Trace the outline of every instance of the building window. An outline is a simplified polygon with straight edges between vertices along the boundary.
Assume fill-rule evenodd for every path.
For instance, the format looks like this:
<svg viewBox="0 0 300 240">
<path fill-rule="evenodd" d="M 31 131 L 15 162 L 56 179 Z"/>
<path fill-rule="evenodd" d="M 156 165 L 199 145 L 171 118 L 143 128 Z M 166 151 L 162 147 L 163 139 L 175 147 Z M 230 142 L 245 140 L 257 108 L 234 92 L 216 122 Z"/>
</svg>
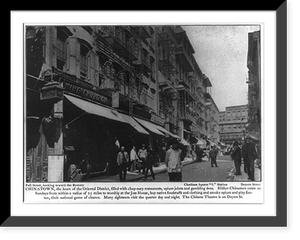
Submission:
<svg viewBox="0 0 300 240">
<path fill-rule="evenodd" d="M 66 41 L 69 36 L 67 32 L 63 29 L 65 28 L 58 27 L 57 29 L 57 33 L 56 50 L 56 54 L 57 60 L 56 58 L 57 64 L 57 68 L 61 70 L 64 70 L 64 67 L 67 59 L 66 48 Z"/>
<path fill-rule="evenodd" d="M 82 55 L 81 53 L 80 58 L 80 79 L 85 80 L 86 80 L 87 72 L 88 68 L 87 63 L 87 59 L 86 55 Z"/>
<path fill-rule="evenodd" d="M 58 39 L 57 40 L 57 45 L 56 43 L 57 49 L 56 48 L 57 54 L 57 68 L 61 70 L 64 70 L 64 66 L 66 62 L 66 46 L 64 42 Z"/>
<path fill-rule="evenodd" d="M 84 44 L 80 44 L 80 79 L 85 80 L 86 80 L 87 77 L 88 65 L 87 55 L 89 51 L 89 48 Z"/>
<path fill-rule="evenodd" d="M 151 79 L 151 80 L 154 84 L 156 82 L 155 77 L 155 59 L 152 57 L 150 57 L 150 66 L 151 72 L 150 70 L 151 73 L 151 77 L 150 75 Z"/>
</svg>

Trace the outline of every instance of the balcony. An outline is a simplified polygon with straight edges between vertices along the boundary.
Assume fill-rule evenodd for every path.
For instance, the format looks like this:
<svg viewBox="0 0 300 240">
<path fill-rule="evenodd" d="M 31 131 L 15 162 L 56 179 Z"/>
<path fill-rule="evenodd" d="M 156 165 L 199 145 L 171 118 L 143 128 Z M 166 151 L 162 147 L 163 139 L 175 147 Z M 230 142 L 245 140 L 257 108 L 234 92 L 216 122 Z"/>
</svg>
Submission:
<svg viewBox="0 0 300 240">
<path fill-rule="evenodd" d="M 146 56 L 142 54 L 140 59 L 138 59 L 132 62 L 132 63 L 135 67 L 136 68 L 147 76 L 149 76 L 149 75 L 151 71 L 150 57 L 148 56 Z"/>
<path fill-rule="evenodd" d="M 167 30 L 167 32 L 162 32 L 158 34 L 159 39 L 159 43 L 160 41 L 164 49 L 166 49 L 168 51 L 174 51 L 176 42 L 176 38 L 171 34 L 173 33 L 169 33 L 171 32 Z"/>
<path fill-rule="evenodd" d="M 191 72 L 194 71 L 193 64 L 191 58 L 188 54 L 183 45 L 181 44 L 177 46 L 176 53 L 176 58 L 178 61 L 183 67 L 187 72 Z"/>
<path fill-rule="evenodd" d="M 196 123 L 196 120 L 193 115 L 188 112 L 187 112 L 183 115 L 182 119 L 191 123 Z"/>
<path fill-rule="evenodd" d="M 184 86 L 184 87 L 189 89 L 190 87 L 189 81 L 187 77 L 184 75 L 180 76 L 179 75 L 178 84 L 183 86 Z"/>
<path fill-rule="evenodd" d="M 101 36 L 118 55 L 123 58 L 128 62 L 134 61 L 134 60 L 138 59 L 138 57 L 140 49 L 137 43 L 136 44 L 133 38 L 129 38 L 123 28 L 115 28 L 111 26 L 102 26 L 101 29 L 100 34 Z"/>
<path fill-rule="evenodd" d="M 174 83 L 171 79 L 171 78 L 160 73 L 159 74 L 158 80 L 159 84 L 159 88 L 163 90 L 163 91 L 167 90 L 174 89 Z"/>
<path fill-rule="evenodd" d="M 206 103 L 207 102 L 211 99 L 211 97 L 210 93 L 204 93 L 204 97 Z"/>
<path fill-rule="evenodd" d="M 189 79 L 194 79 L 195 77 L 196 76 L 194 71 L 189 72 L 187 73 L 187 77 L 191 78 Z"/>
<path fill-rule="evenodd" d="M 163 58 L 159 60 L 159 65 L 160 69 L 165 69 L 163 70 L 171 71 L 175 69 L 176 67 L 176 61 L 171 54 L 166 54 L 166 55 L 162 57 Z"/>
<path fill-rule="evenodd" d="M 151 38 L 152 34 L 153 36 L 154 31 L 152 27 L 150 26 L 134 26 L 133 28 L 135 29 L 135 33 L 143 40 L 148 39 L 146 38 Z"/>
</svg>

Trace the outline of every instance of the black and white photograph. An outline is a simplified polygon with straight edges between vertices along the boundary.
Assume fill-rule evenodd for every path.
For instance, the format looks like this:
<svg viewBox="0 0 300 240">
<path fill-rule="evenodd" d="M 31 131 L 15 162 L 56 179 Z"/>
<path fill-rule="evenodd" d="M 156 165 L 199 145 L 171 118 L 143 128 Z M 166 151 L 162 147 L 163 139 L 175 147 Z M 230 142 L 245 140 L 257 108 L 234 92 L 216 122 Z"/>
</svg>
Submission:
<svg viewBox="0 0 300 240">
<path fill-rule="evenodd" d="M 10 205 L 7 209 L 9 216 L 2 226 L 50 226 L 69 227 L 74 226 L 97 227 L 128 226 L 151 227 L 200 226 L 205 227 L 286 226 L 286 126 L 286 40 L 286 2 L 281 6 L 271 6 L 269 10 L 258 11 L 250 7 L 239 10 L 165 11 L 95 10 L 83 11 L 11 11 L 11 135 L 10 190 Z M 74 229 L 74 235 L 82 236 L 79 229 Z"/>
<path fill-rule="evenodd" d="M 95 182 L 100 184 L 110 182 L 193 182 L 262 182 L 261 125 L 261 96 L 262 92 L 261 75 L 261 25 L 24 25 L 25 53 L 24 116 L 25 120 L 25 183 Z"/>
</svg>

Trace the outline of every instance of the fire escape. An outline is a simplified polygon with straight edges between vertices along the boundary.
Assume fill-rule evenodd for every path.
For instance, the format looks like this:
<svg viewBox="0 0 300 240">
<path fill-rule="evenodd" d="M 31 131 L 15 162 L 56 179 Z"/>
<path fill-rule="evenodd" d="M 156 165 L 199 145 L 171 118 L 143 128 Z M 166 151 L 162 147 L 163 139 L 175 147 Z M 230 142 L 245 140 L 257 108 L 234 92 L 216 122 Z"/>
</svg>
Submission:
<svg viewBox="0 0 300 240">
<path fill-rule="evenodd" d="M 127 79 L 128 88 L 127 92 L 127 96 L 120 96 L 120 100 L 127 102 L 126 104 L 129 105 L 130 112 L 132 113 L 134 103 L 137 107 L 142 91 L 148 87 L 147 84 L 142 81 L 143 75 L 148 76 L 151 69 L 150 62 L 150 58 L 142 46 L 142 41 L 145 41 L 154 33 L 150 31 L 150 27 L 140 26 L 100 26 L 96 39 L 97 39 L 97 46 L 100 52 L 107 56 L 111 61 L 116 63 L 121 66 L 122 70 L 128 72 Z"/>
<path fill-rule="evenodd" d="M 169 126 L 169 130 L 177 135 L 178 127 L 178 116 L 177 109 L 174 105 L 178 99 L 178 93 L 176 89 L 177 81 L 176 69 L 175 50 L 175 42 L 174 36 L 172 39 L 172 30 L 167 26 L 161 28 L 158 34 L 158 68 L 164 77 L 159 79 L 160 95 L 164 101 L 161 102 L 161 108 L 165 116 L 165 121 Z"/>
<path fill-rule="evenodd" d="M 160 83 L 160 87 L 167 88 L 173 87 L 175 85 L 176 71 L 176 61 L 172 53 L 174 53 L 175 49 L 175 45 L 170 37 L 168 32 L 162 32 L 158 34 L 160 46 L 158 56 L 159 54 L 159 60 L 158 65 L 159 69 L 163 74 L 166 78 L 166 81 Z"/>
<path fill-rule="evenodd" d="M 151 36 L 153 35 L 154 31 L 151 26 L 131 26 L 136 37 L 139 47 L 140 51 L 139 56 L 138 58 L 133 60 L 132 63 L 135 68 L 137 72 L 139 72 L 143 74 L 148 78 L 151 74 L 152 68 L 151 70 L 151 65 L 154 61 L 154 59 L 153 58 L 151 63 L 151 58 L 148 53 L 146 49 L 142 47 L 142 45 L 141 41 L 145 42 L 143 43 L 147 45 L 148 45 L 147 39 L 152 37 Z"/>
<path fill-rule="evenodd" d="M 138 59 L 139 49 L 138 44 L 132 36 L 130 29 L 127 27 L 115 26 L 117 27 L 111 26 L 103 26 L 101 30 L 105 33 L 102 35 L 108 43 L 111 48 L 122 58 L 127 62 L 129 63 L 133 61 L 134 60 Z"/>
</svg>

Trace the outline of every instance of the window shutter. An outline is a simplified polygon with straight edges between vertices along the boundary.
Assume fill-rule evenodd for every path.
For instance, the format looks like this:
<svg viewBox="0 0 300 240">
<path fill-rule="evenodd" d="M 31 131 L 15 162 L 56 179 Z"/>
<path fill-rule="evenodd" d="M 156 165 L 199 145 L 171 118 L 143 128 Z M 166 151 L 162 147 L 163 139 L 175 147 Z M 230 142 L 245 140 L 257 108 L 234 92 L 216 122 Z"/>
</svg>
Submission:
<svg viewBox="0 0 300 240">
<path fill-rule="evenodd" d="M 88 68 L 87 81 L 94 85 L 96 85 L 95 78 L 95 53 L 92 51 L 91 50 L 88 54 Z"/>
<path fill-rule="evenodd" d="M 54 27 L 51 28 L 52 32 L 51 30 L 52 44 L 52 66 L 57 67 L 57 29 Z"/>
<path fill-rule="evenodd" d="M 88 69 L 87 72 L 87 76 L 86 81 L 90 82 L 88 83 L 93 83 L 91 82 L 92 70 L 92 51 L 89 51 L 87 55 L 87 65 Z"/>
<path fill-rule="evenodd" d="M 99 62 L 99 58 L 97 54 L 95 54 L 95 60 L 94 65 L 95 71 L 94 78 L 94 82 L 97 87 L 99 87 L 99 79 L 100 69 Z"/>
<path fill-rule="evenodd" d="M 69 37 L 66 41 L 66 49 L 67 55 L 66 64 L 66 68 L 67 72 L 78 77 L 79 77 L 80 71 L 80 50 L 80 46 L 76 38 L 72 37 Z"/>
<path fill-rule="evenodd" d="M 77 78 L 80 78 L 80 44 L 76 39 L 76 45 L 75 43 L 76 47 L 76 74 Z"/>
<path fill-rule="evenodd" d="M 66 65 L 66 71 L 69 72 L 70 70 L 70 46 L 69 37 L 66 41 L 65 45 L 66 47 L 66 62 L 65 67 Z"/>
</svg>

